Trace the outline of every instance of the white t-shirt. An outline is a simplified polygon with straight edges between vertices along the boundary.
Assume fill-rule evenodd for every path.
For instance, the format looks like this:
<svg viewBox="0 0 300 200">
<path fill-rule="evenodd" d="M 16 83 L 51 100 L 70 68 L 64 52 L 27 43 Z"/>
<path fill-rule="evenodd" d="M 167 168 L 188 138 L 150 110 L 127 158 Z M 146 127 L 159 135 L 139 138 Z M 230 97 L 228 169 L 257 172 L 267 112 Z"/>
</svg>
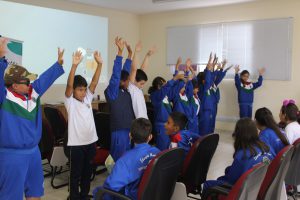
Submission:
<svg viewBox="0 0 300 200">
<path fill-rule="evenodd" d="M 136 118 L 144 118 L 148 119 L 147 112 L 147 110 L 145 100 L 143 93 L 143 91 L 137 87 L 137 86 L 130 82 L 128 88 L 128 90 L 131 96 L 132 100 L 132 104 L 134 112 Z"/>
<path fill-rule="evenodd" d="M 288 124 L 285 129 L 285 132 L 288 139 L 291 145 L 292 144 L 299 138 L 300 138 L 300 124 L 297 122 L 293 122 L 289 124 Z"/>
<path fill-rule="evenodd" d="M 77 99 L 73 98 L 73 94 L 70 98 L 65 97 L 65 106 L 68 113 L 68 146 L 72 146 L 87 145 L 96 142 L 98 139 L 94 120 L 92 107 L 91 103 L 93 99 L 93 95 L 89 89 L 87 89 L 87 93 L 85 98 L 83 102 L 78 101 Z"/>
</svg>

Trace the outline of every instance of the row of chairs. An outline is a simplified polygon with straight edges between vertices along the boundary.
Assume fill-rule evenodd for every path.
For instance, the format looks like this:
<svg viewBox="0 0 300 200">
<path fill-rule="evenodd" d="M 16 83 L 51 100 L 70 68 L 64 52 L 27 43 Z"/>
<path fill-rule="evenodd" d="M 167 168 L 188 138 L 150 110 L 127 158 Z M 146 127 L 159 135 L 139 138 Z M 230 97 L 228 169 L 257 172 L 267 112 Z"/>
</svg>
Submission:
<svg viewBox="0 0 300 200">
<path fill-rule="evenodd" d="M 187 195 L 191 193 L 196 194 L 201 194 L 201 184 L 205 181 L 211 161 L 219 142 L 219 134 L 211 134 L 197 140 L 192 147 L 186 156 L 183 149 L 177 148 L 164 151 L 160 153 L 153 159 L 151 161 L 147 167 L 142 177 L 138 190 L 138 200 L 166 200 L 170 199 L 175 200 L 179 199 L 182 200 L 182 193 L 187 200 Z M 108 194 L 116 197 L 120 199 L 124 199 L 128 200 L 129 198 L 122 194 L 105 188 L 101 188 L 96 195 L 95 199 L 101 200 L 104 194 Z M 177 191 L 177 184 L 183 185 Z M 205 151 L 205 154 L 201 153 Z"/>
<path fill-rule="evenodd" d="M 284 182 L 289 185 L 296 186 L 300 184 L 300 174 L 299 170 L 300 162 L 300 139 L 296 141 L 293 145 L 289 145 L 279 152 L 275 158 L 270 164 L 266 163 L 262 163 L 255 166 L 243 174 L 233 186 L 228 184 L 211 188 L 207 193 L 201 194 L 201 184 L 205 182 L 210 163 L 218 144 L 219 138 L 219 134 L 211 134 L 199 139 L 192 147 L 184 160 L 184 152 L 179 148 L 164 151 L 159 154 L 153 159 L 147 167 L 142 177 L 138 190 L 138 200 L 186 200 L 193 197 L 187 195 L 192 194 L 200 194 L 202 199 L 212 200 L 216 199 L 221 200 L 281 200 L 285 193 L 285 186 Z M 102 188 L 96 195 L 95 199 L 101 200 L 104 194 L 108 194 L 116 197 L 120 199 L 130 199 L 122 194 L 108 189 Z"/>
</svg>

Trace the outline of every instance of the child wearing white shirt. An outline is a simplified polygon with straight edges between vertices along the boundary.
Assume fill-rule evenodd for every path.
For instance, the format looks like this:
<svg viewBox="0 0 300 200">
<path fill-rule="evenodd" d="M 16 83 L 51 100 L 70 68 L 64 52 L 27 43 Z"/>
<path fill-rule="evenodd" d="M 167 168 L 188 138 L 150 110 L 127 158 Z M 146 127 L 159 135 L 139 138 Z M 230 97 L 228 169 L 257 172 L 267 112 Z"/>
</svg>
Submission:
<svg viewBox="0 0 300 200">
<path fill-rule="evenodd" d="M 65 106 L 68 113 L 68 146 L 70 150 L 70 158 L 69 156 L 70 164 L 70 200 L 77 199 L 89 199 L 88 195 L 90 188 L 90 179 L 92 172 L 92 161 L 96 152 L 96 147 L 95 143 L 98 139 L 94 121 L 92 107 L 91 105 L 94 92 L 98 83 L 102 67 L 102 60 L 101 56 L 98 52 L 94 52 L 94 58 L 97 64 L 97 68 L 90 84 L 88 87 L 85 78 L 79 75 L 75 75 L 76 70 L 83 58 L 81 52 L 77 51 L 73 55 L 72 67 L 68 79 L 65 95 Z"/>
<path fill-rule="evenodd" d="M 285 100 L 283 103 L 279 116 L 280 117 L 280 121 L 285 123 L 286 124 L 285 131 L 287 137 L 291 145 L 292 144 L 296 141 L 296 140 L 300 138 L 300 123 L 299 125 L 300 117 L 300 113 L 298 108 L 296 105 L 294 100 Z"/>
</svg>

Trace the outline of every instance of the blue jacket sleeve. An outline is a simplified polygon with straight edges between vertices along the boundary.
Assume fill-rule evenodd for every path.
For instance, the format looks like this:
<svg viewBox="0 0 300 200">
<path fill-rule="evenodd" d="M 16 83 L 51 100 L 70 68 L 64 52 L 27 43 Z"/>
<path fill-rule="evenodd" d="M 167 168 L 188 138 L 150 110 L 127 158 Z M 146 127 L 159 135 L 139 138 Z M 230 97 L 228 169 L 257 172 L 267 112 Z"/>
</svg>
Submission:
<svg viewBox="0 0 300 200">
<path fill-rule="evenodd" d="M 129 171 L 127 166 L 123 161 L 122 159 L 119 159 L 116 163 L 110 175 L 108 176 L 103 185 L 104 188 L 110 189 L 118 192 L 122 190 L 122 189 L 130 183 L 132 182 L 130 179 L 130 171 Z"/>
<path fill-rule="evenodd" d="M 209 90 L 212 85 L 212 79 L 213 75 L 212 77 L 212 72 L 208 70 L 206 70 L 205 75 L 204 92 L 203 90 L 204 94 Z"/>
<path fill-rule="evenodd" d="M 235 85 L 238 90 L 241 86 L 241 82 L 240 78 L 238 74 L 235 74 Z"/>
<path fill-rule="evenodd" d="M 216 77 L 215 82 L 214 82 L 216 86 L 218 86 L 224 78 L 226 74 L 227 71 L 221 70 L 220 70 L 216 72 Z"/>
<path fill-rule="evenodd" d="M 223 180 L 233 185 L 233 184 L 237 183 L 236 182 L 244 172 L 244 163 L 243 165 L 242 160 L 235 158 L 231 166 L 227 168 L 226 167 L 226 172 Z"/>
<path fill-rule="evenodd" d="M 180 90 L 184 87 L 184 83 L 183 81 L 179 81 L 178 79 L 174 85 L 171 90 L 172 90 L 169 94 L 169 96 L 168 96 L 170 100 L 174 102 L 178 100 L 181 97 L 179 96 Z"/>
<path fill-rule="evenodd" d="M 175 71 L 173 76 L 176 76 L 179 72 L 180 71 L 176 70 Z"/>
<path fill-rule="evenodd" d="M 32 86 L 39 95 L 40 96 L 42 96 L 47 90 L 54 82 L 56 79 L 64 73 L 64 70 L 62 66 L 57 62 L 53 65 L 47 70 L 39 76 L 39 78 L 32 83 Z"/>
<path fill-rule="evenodd" d="M 121 76 L 122 61 L 122 57 L 120 56 L 116 56 L 116 58 L 114 62 L 113 71 L 111 78 L 109 82 L 109 84 L 105 91 L 105 96 L 106 94 L 107 101 L 111 101 L 115 100 L 118 96 L 119 87 Z"/>
<path fill-rule="evenodd" d="M 161 103 L 161 101 L 166 97 L 164 96 L 168 96 L 169 99 L 170 90 L 172 90 L 173 86 L 175 83 L 176 82 L 172 79 L 168 81 L 161 89 L 156 92 L 155 96 L 150 96 L 154 99 L 151 99 L 152 103 Z"/>
<path fill-rule="evenodd" d="M 192 98 L 194 94 L 193 93 L 193 86 L 192 81 L 188 81 L 186 85 L 186 89 L 184 90 L 187 92 L 185 92 L 188 99 L 191 99 Z"/>
<path fill-rule="evenodd" d="M 2 103 L 4 99 L 6 94 L 5 93 L 6 89 L 5 91 L 4 75 L 5 69 L 7 68 L 8 64 L 6 59 L 2 58 L 0 58 L 0 103 Z"/>
<path fill-rule="evenodd" d="M 127 58 L 123 66 L 123 70 L 127 71 L 129 74 L 131 69 L 132 60 Z"/>
<path fill-rule="evenodd" d="M 263 77 L 260 75 L 257 82 L 253 83 L 253 89 L 256 89 L 261 86 L 263 81 Z"/>
</svg>

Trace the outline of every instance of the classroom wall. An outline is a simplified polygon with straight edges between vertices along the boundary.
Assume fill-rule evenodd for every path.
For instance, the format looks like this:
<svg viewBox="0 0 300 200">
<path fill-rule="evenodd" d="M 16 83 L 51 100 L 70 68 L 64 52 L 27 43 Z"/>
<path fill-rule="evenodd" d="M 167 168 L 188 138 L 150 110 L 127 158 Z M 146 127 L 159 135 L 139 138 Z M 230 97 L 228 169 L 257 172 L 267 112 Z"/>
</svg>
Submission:
<svg viewBox="0 0 300 200">
<path fill-rule="evenodd" d="M 115 37 L 119 35 L 124 38 L 130 43 L 134 43 L 139 40 L 139 16 L 134 14 L 115 10 L 93 6 L 86 5 L 78 3 L 69 2 L 64 0 L 53 0 L 49 1 L 39 0 L 27 0 L 26 4 L 44 7 L 76 12 L 85 14 L 96 15 L 108 18 L 108 61 L 104 61 L 104 67 L 108 67 L 109 77 L 111 76 L 113 61 L 115 57 L 117 48 L 115 48 L 114 41 Z M 64 98 L 65 85 L 53 85 L 44 95 L 41 102 L 52 103 L 62 102 Z M 102 100 L 104 98 L 103 92 L 107 85 L 108 84 L 99 84 L 95 93 L 100 95 Z M 20 0 L 8 0 L 12 2 L 23 3 L 25 1 Z M 127 57 L 126 49 L 124 52 L 124 57 Z M 67 50 L 70 51 L 75 51 L 73 50 Z M 72 59 L 70 58 L 64 58 L 67 59 Z"/>
<path fill-rule="evenodd" d="M 300 102 L 300 89 L 299 85 L 300 77 L 299 78 L 300 70 L 299 49 L 300 37 L 300 11 L 299 13 L 300 4 L 300 0 L 261 0 L 256 2 L 223 6 L 167 12 L 150 14 L 144 15 L 140 17 L 140 38 L 146 48 L 154 44 L 158 47 L 158 51 L 151 61 L 151 67 L 147 71 L 149 75 L 149 81 L 146 88 L 148 88 L 153 78 L 158 75 L 162 76 L 166 78 L 171 78 L 170 70 L 166 65 L 166 28 L 172 26 L 179 26 L 200 24 L 235 21 L 263 19 L 287 17 L 294 17 L 293 45 L 292 52 L 292 77 L 291 81 L 264 81 L 263 86 L 255 92 L 254 112 L 258 108 L 264 106 L 270 108 L 277 119 L 282 101 L 283 99 L 292 98 Z M 217 122 L 217 129 L 233 130 L 234 126 L 234 119 L 237 119 L 238 115 L 237 93 L 234 84 L 233 80 L 224 80 L 220 86 L 221 94 L 221 100 L 218 109 L 218 118 L 224 119 Z"/>
</svg>

